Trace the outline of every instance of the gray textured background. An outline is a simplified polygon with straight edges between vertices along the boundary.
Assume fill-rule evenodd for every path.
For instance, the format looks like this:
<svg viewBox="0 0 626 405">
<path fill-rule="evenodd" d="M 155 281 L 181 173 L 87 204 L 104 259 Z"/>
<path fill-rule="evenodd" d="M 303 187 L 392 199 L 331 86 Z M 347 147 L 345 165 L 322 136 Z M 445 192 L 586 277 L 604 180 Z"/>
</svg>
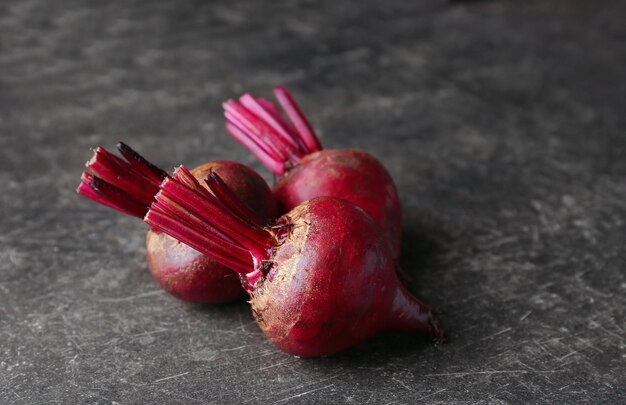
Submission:
<svg viewBox="0 0 626 405">
<path fill-rule="evenodd" d="M 516 2 L 362 1 L 341 5 L 336 1 L 124 1 L 116 5 L 93 1 L 2 0 L 0 8 L 0 403 L 371 403 L 626 403 L 625 282 L 626 180 L 626 3 L 622 1 L 522 1 Z M 124 140 L 166 169 L 182 163 L 192 166 L 217 158 L 238 160 L 261 169 L 222 129 L 220 101 L 246 90 L 269 96 L 272 86 L 283 83 L 292 89 L 328 147 L 360 147 L 378 156 L 395 176 L 406 212 L 404 266 L 416 279 L 415 292 L 438 311 L 452 341 L 438 349 L 408 336 L 383 336 L 332 358 L 305 360 L 283 355 L 263 338 L 244 303 L 221 307 L 194 307 L 175 300 L 158 289 L 147 270 L 143 253 L 144 224 L 78 198 L 74 191 L 91 146 Z"/>
</svg>

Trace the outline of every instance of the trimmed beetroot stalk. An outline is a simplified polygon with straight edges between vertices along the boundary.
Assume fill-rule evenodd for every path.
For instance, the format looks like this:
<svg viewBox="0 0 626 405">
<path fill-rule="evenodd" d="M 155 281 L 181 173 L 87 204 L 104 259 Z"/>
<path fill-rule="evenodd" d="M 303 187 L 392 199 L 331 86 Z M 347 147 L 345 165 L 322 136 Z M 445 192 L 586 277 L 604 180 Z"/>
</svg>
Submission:
<svg viewBox="0 0 626 405">
<path fill-rule="evenodd" d="M 349 149 L 324 150 L 311 126 L 285 87 L 277 87 L 274 92 L 288 119 L 283 117 L 276 106 L 271 102 L 245 94 L 238 101 L 228 100 L 223 105 L 227 120 L 226 127 L 229 133 L 280 179 L 274 188 L 274 195 L 283 212 L 289 211 L 304 201 L 320 196 L 329 196 L 345 199 L 362 208 L 382 227 L 391 244 L 395 259 L 399 258 L 401 246 L 402 220 L 402 210 L 394 182 L 382 164 L 372 156 L 362 151 Z"/>
<path fill-rule="evenodd" d="M 160 232 L 149 230 L 146 237 L 146 255 L 149 268 L 153 276 L 162 288 L 177 298 L 193 303 L 216 304 L 231 302 L 243 298 L 245 294 L 236 272 L 219 262 Z M 124 160 L 100 147 L 96 149 L 93 158 L 88 161 L 85 167 L 93 173 L 83 172 L 82 181 L 77 191 L 82 195 L 104 205 L 129 215 L 143 218 L 152 203 L 162 180 L 169 177 L 167 173 L 150 163 L 125 144 L 119 142 L 118 149 Z M 219 173 L 239 200 L 239 211 L 254 216 L 259 222 L 264 218 L 275 218 L 277 212 L 271 191 L 263 179 L 251 169 L 239 163 L 227 161 L 215 161 L 199 166 L 191 171 L 192 175 L 199 179 L 203 179 L 212 172 Z"/>
<path fill-rule="evenodd" d="M 443 340 L 443 333 L 428 308 L 401 285 L 395 273 L 393 255 L 381 229 L 364 211 L 347 201 L 329 197 L 318 197 L 301 204 L 266 227 L 250 216 L 237 214 L 227 199 L 220 198 L 227 187 L 214 172 L 206 180 L 209 194 L 182 165 L 172 177 L 164 180 L 155 202 L 144 219 L 152 227 L 160 230 L 225 264 L 237 259 L 242 266 L 237 266 L 242 282 L 249 292 L 253 315 L 266 336 L 280 349 L 293 355 L 310 357 L 332 354 L 360 343 L 366 339 L 384 331 L 397 331 L 424 334 L 437 341 Z"/>
</svg>

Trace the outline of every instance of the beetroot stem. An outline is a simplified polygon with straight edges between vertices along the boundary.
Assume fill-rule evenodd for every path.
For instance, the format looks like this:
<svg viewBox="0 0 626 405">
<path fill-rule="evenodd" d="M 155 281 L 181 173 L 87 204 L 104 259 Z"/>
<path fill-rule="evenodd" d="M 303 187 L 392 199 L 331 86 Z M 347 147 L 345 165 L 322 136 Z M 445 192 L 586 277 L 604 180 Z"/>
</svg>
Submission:
<svg viewBox="0 0 626 405">
<path fill-rule="evenodd" d="M 165 179 L 160 186 L 161 190 L 155 197 L 156 201 L 152 206 L 149 213 L 156 212 L 164 214 L 168 219 L 175 221 L 176 227 L 171 222 L 164 226 L 158 222 L 163 217 L 146 216 L 146 222 L 167 233 L 176 232 L 175 238 L 193 247 L 211 257 L 210 250 L 199 250 L 197 235 L 205 235 L 214 242 L 218 240 L 224 246 L 237 247 L 237 255 L 241 255 L 242 249 L 254 258 L 253 266 L 249 267 L 250 272 L 264 260 L 268 258 L 268 248 L 273 245 L 273 236 L 268 232 L 255 220 L 248 216 L 239 215 L 242 210 L 241 203 L 221 180 L 215 172 L 206 184 L 215 195 L 204 189 L 185 167 L 181 166 L 175 172 L 173 177 Z M 189 237 L 185 237 L 185 230 L 193 230 Z"/>
<path fill-rule="evenodd" d="M 253 284 L 258 278 L 258 272 L 263 261 L 269 258 L 269 249 L 273 243 L 273 237 L 260 226 L 249 222 L 246 218 L 240 217 L 232 207 L 228 198 L 220 198 L 231 192 L 215 172 L 211 175 L 218 178 L 206 181 L 212 192 L 218 191 L 215 196 L 201 187 L 199 183 L 183 165 L 174 172 L 173 177 L 167 178 L 161 183 L 160 190 L 144 220 L 151 226 L 164 232 L 204 254 L 246 276 Z M 222 235 L 226 235 L 231 240 L 226 240 Z"/>
<path fill-rule="evenodd" d="M 180 216 L 180 220 L 186 224 L 200 228 L 201 228 L 204 233 L 213 235 L 213 236 L 233 245 L 242 248 L 243 246 L 219 230 L 209 224 L 197 215 L 186 210 L 174 201 L 164 195 L 158 195 L 159 200 L 166 203 L 156 206 L 155 209 L 171 217 L 177 217 L 179 212 L 183 212 L 185 214 Z"/>
<path fill-rule="evenodd" d="M 161 169 L 144 158 L 126 144 L 120 141 L 117 145 L 117 149 L 133 168 L 148 178 L 152 180 L 157 187 L 163 179 L 169 176 L 167 172 Z"/>
<path fill-rule="evenodd" d="M 289 133 L 292 134 L 296 131 L 292 123 L 287 120 L 281 113 L 276 104 L 268 100 L 261 98 L 255 98 L 256 101 L 269 113 L 285 128 L 287 128 Z M 306 151 L 306 146 L 301 139 L 299 145 L 300 150 L 304 152 Z"/>
<path fill-rule="evenodd" d="M 204 181 L 214 194 L 237 215 L 251 224 L 261 227 L 263 225 L 263 221 L 259 215 L 258 215 L 237 197 L 234 193 L 215 172 L 211 172 Z"/>
<path fill-rule="evenodd" d="M 158 190 L 158 184 L 148 179 L 140 173 L 133 169 L 129 163 L 105 150 L 104 148 L 98 147 L 95 152 L 93 157 L 86 163 L 86 167 L 97 176 L 107 182 L 148 203 L 149 204 Z"/>
<path fill-rule="evenodd" d="M 292 125 L 285 125 L 286 121 L 281 117 L 276 106 L 268 107 L 273 104 L 265 100 L 258 100 L 249 94 L 244 94 L 239 101 L 229 100 L 223 104 L 225 116 L 230 124 L 235 126 L 238 130 L 274 160 L 282 165 L 279 175 L 288 167 L 295 165 L 306 153 L 306 146 Z M 246 146 L 256 157 L 255 148 L 248 147 L 247 142 L 241 142 L 239 133 L 233 133 L 233 137 Z"/>
<path fill-rule="evenodd" d="M 285 128 L 276 118 L 273 114 L 268 111 L 261 103 L 250 94 L 245 94 L 239 98 L 241 104 L 271 128 L 286 142 L 291 145 L 292 153 L 299 151 L 299 139 L 288 132 L 289 128 Z"/>
<path fill-rule="evenodd" d="M 294 166 L 306 155 L 322 149 L 321 145 L 310 124 L 286 88 L 278 86 L 274 91 L 277 98 L 287 117 L 286 119 L 276 105 L 270 101 L 255 97 L 247 93 L 241 96 L 238 101 L 228 100 L 223 103 L 224 114 L 227 120 L 226 127 L 231 136 L 245 147 L 276 175 L 281 176 L 288 169 Z"/>
<path fill-rule="evenodd" d="M 310 124 L 287 89 L 282 86 L 274 88 L 274 93 L 284 111 L 291 121 L 302 139 L 308 148 L 308 154 L 322 149 L 321 144 Z"/>
<path fill-rule="evenodd" d="M 225 124 L 227 130 L 231 136 L 243 146 L 253 155 L 266 167 L 273 173 L 278 176 L 280 176 L 284 173 L 285 169 L 284 165 L 281 160 L 276 158 L 269 153 L 257 142 L 243 131 L 237 126 L 230 121 Z M 225 113 L 226 117 L 230 120 L 229 114 Z"/>
<path fill-rule="evenodd" d="M 174 175 L 175 179 L 179 181 L 186 186 L 200 194 L 206 199 L 215 204 L 222 212 L 227 212 L 232 211 L 248 222 L 256 227 L 261 227 L 263 222 L 259 219 L 255 221 L 256 214 L 251 209 L 249 213 L 245 212 L 246 207 L 222 181 L 225 191 L 218 190 L 221 194 L 215 194 L 215 191 L 207 183 L 208 189 L 203 187 L 200 183 L 185 166 L 180 166 Z M 237 242 L 222 232 L 214 228 L 217 233 L 237 244 Z M 226 200 L 220 196 L 225 192 L 230 192 L 231 201 Z M 238 210 L 244 213 L 245 215 L 238 214 Z M 218 177 L 220 181 L 222 179 Z"/>
<path fill-rule="evenodd" d="M 180 221 L 179 217 L 171 216 L 161 211 L 157 208 L 160 203 L 155 203 L 145 216 L 144 221 L 153 228 L 165 233 L 195 249 L 206 256 L 210 257 L 233 270 L 243 275 L 249 272 L 253 264 L 251 260 L 247 263 L 243 259 L 247 257 L 251 258 L 247 250 L 233 245 L 221 244 L 219 239 L 213 238 L 211 234 L 207 234 L 196 230 L 193 225 Z"/>
<path fill-rule="evenodd" d="M 279 135 L 275 133 L 273 129 L 258 117 L 240 103 L 234 100 L 228 100 L 224 105 L 225 111 L 231 114 L 230 121 L 250 137 L 258 142 L 263 144 L 264 148 L 276 158 L 282 161 L 286 161 L 288 157 L 288 152 L 287 143 L 281 139 Z"/>
<path fill-rule="evenodd" d="M 150 206 L 143 201 L 139 200 L 122 190 L 89 173 L 84 172 L 81 177 L 81 183 L 77 189 L 79 194 L 96 202 L 126 214 L 140 218 L 144 216 Z"/>
<path fill-rule="evenodd" d="M 239 240 L 242 245 L 252 250 L 255 250 L 266 245 L 271 240 L 271 236 L 257 224 L 252 225 L 243 218 L 238 217 L 235 211 L 229 206 L 227 202 L 223 201 L 217 196 L 207 192 L 183 165 L 175 171 L 174 178 L 180 182 L 169 187 L 170 190 L 176 190 L 175 201 L 178 197 L 190 199 L 185 201 L 193 202 L 195 206 L 189 205 L 189 211 L 195 212 L 218 229 L 222 229 L 224 233 L 235 240 Z M 224 183 L 223 187 L 228 188 Z"/>
<path fill-rule="evenodd" d="M 93 174 L 85 172 L 81 178 L 82 184 L 77 188 L 78 193 L 101 204 L 126 214 L 142 218 L 147 212 L 154 199 L 155 194 L 159 191 L 159 185 L 163 179 L 169 177 L 167 173 L 148 161 L 127 145 L 121 142 L 116 146 L 125 159 L 119 157 L 100 147 L 96 148 L 92 157 L 85 165 Z"/>
</svg>

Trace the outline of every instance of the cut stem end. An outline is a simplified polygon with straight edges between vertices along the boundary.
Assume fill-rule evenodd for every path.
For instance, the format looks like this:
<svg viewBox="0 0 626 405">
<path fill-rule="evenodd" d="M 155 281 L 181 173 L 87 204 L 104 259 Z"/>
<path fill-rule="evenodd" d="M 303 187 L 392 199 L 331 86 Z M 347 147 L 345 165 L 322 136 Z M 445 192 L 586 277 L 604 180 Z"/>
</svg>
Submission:
<svg viewBox="0 0 626 405">
<path fill-rule="evenodd" d="M 256 98 L 250 94 L 244 94 L 237 100 L 229 100 L 223 103 L 224 114 L 227 120 L 226 128 L 230 135 L 252 153 L 265 166 L 274 174 L 280 176 L 287 170 L 294 166 L 305 156 L 321 149 L 321 145 L 311 126 L 287 89 L 283 87 L 277 87 L 274 92 L 286 116 L 283 116 L 275 104 L 267 100 Z"/>
</svg>

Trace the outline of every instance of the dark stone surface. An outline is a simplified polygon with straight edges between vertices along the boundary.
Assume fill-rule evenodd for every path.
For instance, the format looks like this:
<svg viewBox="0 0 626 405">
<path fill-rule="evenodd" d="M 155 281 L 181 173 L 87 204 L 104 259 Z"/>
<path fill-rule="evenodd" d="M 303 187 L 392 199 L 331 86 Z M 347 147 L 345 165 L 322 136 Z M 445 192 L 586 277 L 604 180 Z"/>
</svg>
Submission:
<svg viewBox="0 0 626 405">
<path fill-rule="evenodd" d="M 186 403 L 622 403 L 626 402 L 625 272 L 626 192 L 626 34 L 624 1 L 360 1 L 342 5 L 335 1 L 129 1 L 125 2 L 5 0 L 0 3 L 0 181 L 0 403 Z M 416 279 L 414 291 L 440 313 L 451 340 L 441 348 L 418 342 L 409 336 L 383 336 L 332 358 L 303 360 L 282 354 L 263 338 L 244 303 L 222 307 L 193 307 L 161 293 L 148 273 L 143 254 L 144 224 L 77 198 L 74 190 L 91 146 L 125 140 L 160 166 L 193 165 L 222 157 L 259 166 L 223 132 L 220 102 L 245 90 L 267 95 L 280 82 L 291 87 L 328 147 L 360 147 L 378 156 L 395 176 L 406 212 L 404 266 Z"/>
</svg>

